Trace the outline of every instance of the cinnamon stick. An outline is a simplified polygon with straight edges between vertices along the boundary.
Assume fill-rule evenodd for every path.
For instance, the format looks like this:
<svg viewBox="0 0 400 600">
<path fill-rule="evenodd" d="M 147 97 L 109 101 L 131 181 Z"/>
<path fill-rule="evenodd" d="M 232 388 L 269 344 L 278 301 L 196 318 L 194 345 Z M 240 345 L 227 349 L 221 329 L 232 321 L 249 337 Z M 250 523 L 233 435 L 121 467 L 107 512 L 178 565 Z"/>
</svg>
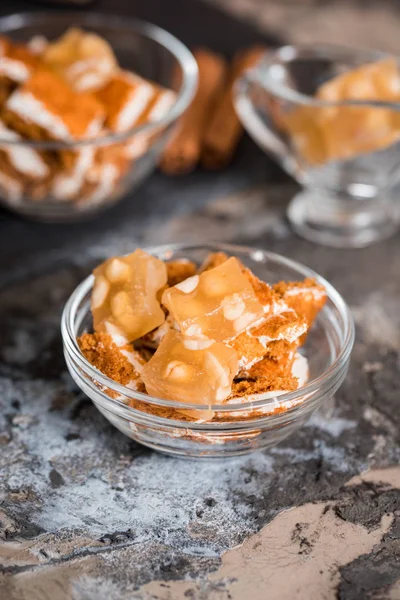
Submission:
<svg viewBox="0 0 400 600">
<path fill-rule="evenodd" d="M 236 113 L 233 103 L 233 88 L 238 78 L 242 75 L 244 71 L 255 65 L 265 51 L 265 48 L 258 46 L 237 53 L 234 57 L 230 71 L 228 83 L 216 103 L 214 111 L 209 120 L 204 134 L 201 161 L 204 167 L 210 169 L 218 169 L 227 165 L 233 156 L 239 141 L 243 132 L 243 128 Z"/>
<path fill-rule="evenodd" d="M 200 158 L 203 137 L 206 124 L 217 98 L 222 92 L 225 83 L 228 70 L 226 60 L 219 55 L 204 49 L 199 49 L 193 53 L 198 64 L 199 74 L 198 88 L 194 99 L 184 115 L 182 116 L 175 136 L 165 149 L 159 166 L 165 174 L 177 174 L 188 173 L 194 169 Z"/>
</svg>

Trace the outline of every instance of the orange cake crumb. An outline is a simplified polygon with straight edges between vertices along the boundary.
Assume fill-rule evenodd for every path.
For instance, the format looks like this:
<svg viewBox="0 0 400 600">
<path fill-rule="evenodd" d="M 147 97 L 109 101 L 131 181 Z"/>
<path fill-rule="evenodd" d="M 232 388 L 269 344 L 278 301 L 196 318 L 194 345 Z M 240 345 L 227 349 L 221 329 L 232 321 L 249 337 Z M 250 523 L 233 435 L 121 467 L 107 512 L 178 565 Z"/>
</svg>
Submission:
<svg viewBox="0 0 400 600">
<path fill-rule="evenodd" d="M 210 253 L 203 263 L 200 267 L 198 272 L 201 273 L 219 266 L 225 262 L 230 258 L 226 253 L 222 252 L 217 252 L 215 253 Z M 238 260 L 238 261 L 240 265 L 240 261 Z"/>
<path fill-rule="evenodd" d="M 280 360 L 277 361 L 268 357 L 261 360 L 251 367 L 246 373 L 246 378 L 255 379 L 261 378 L 286 377 L 292 378 L 292 367 L 294 359 L 294 353 L 288 353 L 284 356 L 281 356 Z"/>
<path fill-rule="evenodd" d="M 78 338 L 78 343 L 81 350 L 86 359 L 94 366 L 105 375 L 116 382 L 122 385 L 132 384 L 133 381 L 138 385 L 138 389 L 143 386 L 140 376 L 134 365 L 129 360 L 126 353 L 133 353 L 138 363 L 144 365 L 145 361 L 139 352 L 135 351 L 131 345 L 127 345 L 121 348 L 114 343 L 111 336 L 105 333 L 86 333 Z"/>
<path fill-rule="evenodd" d="M 295 342 L 306 330 L 306 324 L 305 319 L 300 317 L 293 311 L 288 311 L 267 318 L 260 324 L 242 333 L 227 343 L 236 351 L 239 357 L 239 364 L 242 369 L 249 369 L 253 364 L 266 356 L 270 344 L 276 341 L 285 341 L 289 343 Z"/>
<path fill-rule="evenodd" d="M 176 260 L 174 261 L 166 262 L 168 282 L 167 283 L 169 287 L 173 286 L 196 274 L 197 268 L 196 264 L 194 262 L 187 260 Z"/>
<path fill-rule="evenodd" d="M 298 348 L 299 344 L 299 341 L 289 342 L 285 339 L 274 341 L 269 343 L 266 347 L 265 357 L 273 360 L 279 362 L 285 361 L 288 354 L 292 354 L 294 357 L 294 354 Z"/>
<path fill-rule="evenodd" d="M 272 376 L 265 375 L 265 376 L 253 379 L 243 380 L 235 380 L 232 385 L 232 392 L 228 399 L 229 400 L 233 400 L 236 398 L 241 398 L 256 394 L 260 394 L 278 391 L 292 391 L 296 390 L 298 386 L 298 382 L 296 378 L 290 376 L 282 377 L 271 375 Z"/>
<path fill-rule="evenodd" d="M 327 299 L 327 295 L 324 287 L 311 278 L 307 278 L 303 281 L 297 282 L 279 282 L 273 286 L 274 291 L 284 300 L 289 307 L 296 311 L 297 314 L 306 320 L 308 329 L 311 327 L 317 315 L 324 305 Z"/>
</svg>

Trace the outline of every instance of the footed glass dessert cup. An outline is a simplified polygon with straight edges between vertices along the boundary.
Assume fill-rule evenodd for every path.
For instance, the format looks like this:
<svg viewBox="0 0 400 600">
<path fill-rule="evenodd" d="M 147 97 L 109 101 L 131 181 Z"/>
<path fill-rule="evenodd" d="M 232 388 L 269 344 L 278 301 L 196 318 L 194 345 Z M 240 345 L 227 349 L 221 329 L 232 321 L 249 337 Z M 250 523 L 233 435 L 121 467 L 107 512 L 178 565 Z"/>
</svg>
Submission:
<svg viewBox="0 0 400 600">
<path fill-rule="evenodd" d="M 93 328 L 90 301 L 94 279 L 92 274 L 77 286 L 65 306 L 61 327 L 66 361 L 70 374 L 78 386 L 93 402 L 96 407 L 116 428 L 129 437 L 146 446 L 165 453 L 186 458 L 218 458 L 249 453 L 258 449 L 276 445 L 301 427 L 317 409 L 327 404 L 342 383 L 345 377 L 354 340 L 354 326 L 350 310 L 338 292 L 324 279 L 303 265 L 279 255 L 259 249 L 210 243 L 202 245 L 186 245 L 180 244 L 147 248 L 147 252 L 163 260 L 188 259 L 200 265 L 211 252 L 223 252 L 236 257 L 259 278 L 272 284 L 282 280 L 295 281 L 309 277 L 314 278 L 326 288 L 327 301 L 316 320 L 301 351 L 308 360 L 309 378 L 306 384 L 294 391 L 271 396 L 271 392 L 259 394 L 256 398 L 238 398 L 212 407 L 219 418 L 209 421 L 207 404 L 195 404 L 164 399 L 139 392 L 115 382 L 95 368 L 83 355 L 76 338 L 87 332 L 91 332 Z M 177 416 L 180 410 L 193 410 L 198 417 L 190 419 Z"/>
<path fill-rule="evenodd" d="M 318 243 L 338 247 L 363 247 L 392 235 L 398 229 L 400 208 L 398 184 L 400 180 L 400 89 L 399 62 L 396 57 L 377 52 L 326 45 L 311 48 L 288 46 L 266 53 L 258 65 L 243 76 L 236 86 L 235 103 L 237 111 L 246 129 L 258 144 L 278 161 L 286 171 L 302 185 L 303 190 L 294 197 L 289 205 L 287 215 L 295 231 L 301 236 Z M 338 90 L 343 80 L 348 88 L 345 92 Z M 349 100 L 349 96 L 362 99 Z"/>
</svg>

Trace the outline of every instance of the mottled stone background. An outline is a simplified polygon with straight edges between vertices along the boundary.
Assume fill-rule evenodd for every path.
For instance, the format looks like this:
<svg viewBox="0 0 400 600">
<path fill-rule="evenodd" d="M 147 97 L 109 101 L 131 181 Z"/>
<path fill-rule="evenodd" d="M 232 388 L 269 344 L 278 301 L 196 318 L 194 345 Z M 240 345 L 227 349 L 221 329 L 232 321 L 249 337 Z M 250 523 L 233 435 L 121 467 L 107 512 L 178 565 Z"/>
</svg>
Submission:
<svg viewBox="0 0 400 600">
<path fill-rule="evenodd" d="M 400 318 L 399 313 L 400 236 L 363 250 L 343 251 L 316 246 L 293 236 L 285 219 L 285 207 L 297 187 L 246 138 L 232 166 L 222 173 L 197 172 L 185 178 L 166 178 L 157 172 L 139 192 L 89 225 L 44 225 L 26 222 L 4 212 L 0 213 L 0 312 L 1 334 L 0 365 L 0 466 L 1 470 L 0 557 L 0 598 L 7 600 L 104 600 L 247 599 L 356 600 L 400 599 L 400 434 L 399 387 Z M 274 449 L 233 460 L 194 463 L 164 457 L 139 446 L 113 429 L 73 384 L 67 373 L 61 349 L 59 321 L 63 304 L 77 283 L 104 257 L 155 242 L 204 240 L 232 241 L 267 248 L 302 261 L 328 278 L 348 300 L 357 322 L 357 337 L 349 374 L 335 401 L 314 417 L 303 430 Z M 264 38 L 260 25 L 279 35 L 299 39 L 320 37 L 345 41 L 350 37 L 394 49 L 398 42 L 395 5 L 384 2 L 238 1 L 219 0 L 228 9 L 257 23 L 259 30 L 223 16 L 201 2 L 176 0 L 179 11 L 165 15 L 164 2 L 130 3 L 114 0 L 112 11 L 138 13 L 189 37 L 225 51 Z M 28 4 L 9 3 L 0 9 L 5 13 Z M 226 22 L 226 35 L 222 37 L 220 23 Z"/>
</svg>

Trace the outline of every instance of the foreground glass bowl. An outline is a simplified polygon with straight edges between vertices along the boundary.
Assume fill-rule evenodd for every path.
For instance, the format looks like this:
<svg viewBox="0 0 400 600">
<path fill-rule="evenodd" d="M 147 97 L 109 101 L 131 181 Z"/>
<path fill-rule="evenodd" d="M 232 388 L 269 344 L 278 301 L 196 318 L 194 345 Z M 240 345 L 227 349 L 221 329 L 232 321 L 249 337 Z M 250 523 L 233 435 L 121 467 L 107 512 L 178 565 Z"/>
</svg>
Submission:
<svg viewBox="0 0 400 600">
<path fill-rule="evenodd" d="M 390 57 L 399 64 L 398 59 L 382 53 L 327 45 L 312 47 L 287 46 L 265 54 L 259 64 L 242 78 L 236 88 L 235 103 L 237 111 L 245 127 L 258 144 L 275 158 L 305 189 L 291 200 L 288 210 L 288 217 L 295 231 L 300 235 L 312 241 L 337 247 L 362 247 L 389 236 L 399 227 L 400 208 L 397 186 L 400 180 L 400 135 L 390 135 L 381 122 L 387 118 L 398 119 L 400 104 L 375 101 L 354 101 L 330 102 L 315 99 L 315 94 L 322 84 L 349 70 Z M 321 137 L 320 121 L 328 115 L 334 115 L 336 126 L 329 132 L 328 153 L 323 145 L 328 142 Z M 364 135 L 368 130 L 374 134 L 374 142 L 369 144 Z M 353 153 L 352 146 L 358 138 L 359 145 L 357 151 Z M 334 143 L 339 151 L 336 155 L 330 152 Z"/>
<path fill-rule="evenodd" d="M 213 406 L 217 419 L 210 422 L 195 422 L 184 412 L 190 409 L 201 417 L 208 411 L 208 407 L 164 400 L 133 391 L 109 379 L 90 364 L 81 353 L 76 338 L 92 328 L 90 298 L 94 279 L 92 275 L 85 279 L 75 290 L 65 306 L 61 325 L 65 358 L 70 373 L 76 383 L 108 420 L 124 434 L 142 444 L 162 452 L 183 457 L 218 457 L 238 455 L 277 444 L 302 426 L 316 409 L 333 396 L 345 377 L 354 340 L 354 324 L 349 308 L 336 290 L 320 276 L 298 263 L 276 254 L 253 248 L 214 244 L 186 246 L 176 245 L 147 248 L 148 252 L 164 260 L 187 258 L 200 264 L 210 252 L 222 251 L 237 257 L 259 277 L 270 283 L 314 277 L 325 286 L 328 296 L 326 305 L 318 316 L 302 352 L 309 360 L 310 382 L 299 390 L 271 398 L 269 394 L 260 395 L 259 400 Z"/>
<path fill-rule="evenodd" d="M 181 82 L 175 102 L 163 118 L 119 134 L 102 135 L 87 141 L 68 143 L 0 140 L 0 150 L 23 151 L 30 148 L 46 153 L 53 165 L 61 151 L 82 156 L 83 165 L 92 152 L 102 153 L 113 166 L 98 171 L 91 170 L 86 187 L 71 196 L 71 184 L 74 189 L 74 181 L 56 188 L 55 178 L 52 174 L 44 181 L 35 185 L 18 182 L 13 186 L 8 185 L 0 170 L 0 203 L 14 211 L 38 220 L 55 221 L 74 220 L 97 212 L 115 203 L 137 186 L 155 169 L 160 155 L 172 132 L 178 118 L 190 104 L 197 87 L 197 64 L 190 51 L 176 38 L 162 29 L 148 23 L 124 17 L 68 11 L 53 13 L 26 13 L 0 18 L 0 31 L 16 41 L 28 42 L 33 36 L 44 36 L 50 40 L 60 36 L 72 25 L 97 34 L 109 42 L 122 68 L 132 71 L 166 88 L 172 88 L 177 79 Z M 122 145 L 130 148 L 129 158 L 120 159 Z M 88 173 L 87 169 L 82 167 L 80 176 Z M 63 170 L 60 175 L 67 176 Z"/>
</svg>

